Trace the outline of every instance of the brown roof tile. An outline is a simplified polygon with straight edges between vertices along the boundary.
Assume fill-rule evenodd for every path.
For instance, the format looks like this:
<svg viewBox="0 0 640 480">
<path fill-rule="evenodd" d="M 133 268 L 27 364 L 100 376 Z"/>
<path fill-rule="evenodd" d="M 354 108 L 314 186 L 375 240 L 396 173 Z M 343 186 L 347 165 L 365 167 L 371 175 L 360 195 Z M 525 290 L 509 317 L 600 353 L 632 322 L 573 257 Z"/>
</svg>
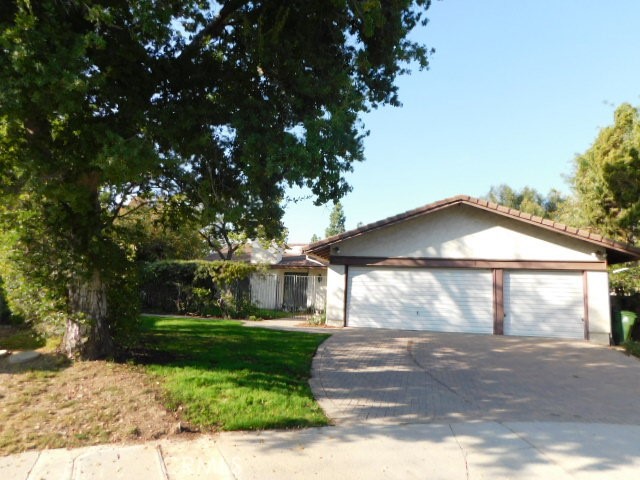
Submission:
<svg viewBox="0 0 640 480">
<path fill-rule="evenodd" d="M 439 201 L 366 225 L 362 227 L 339 234 L 309 245 L 304 251 L 326 259 L 329 259 L 331 246 L 346 239 L 351 238 L 416 217 L 426 215 L 442 209 L 456 205 L 463 204 L 489 211 L 512 218 L 525 223 L 533 224 L 546 229 L 602 246 L 608 249 L 612 263 L 640 259 L 640 249 L 635 247 L 608 239 L 587 229 L 579 229 L 506 207 L 492 202 L 464 195 L 460 195 Z"/>
</svg>

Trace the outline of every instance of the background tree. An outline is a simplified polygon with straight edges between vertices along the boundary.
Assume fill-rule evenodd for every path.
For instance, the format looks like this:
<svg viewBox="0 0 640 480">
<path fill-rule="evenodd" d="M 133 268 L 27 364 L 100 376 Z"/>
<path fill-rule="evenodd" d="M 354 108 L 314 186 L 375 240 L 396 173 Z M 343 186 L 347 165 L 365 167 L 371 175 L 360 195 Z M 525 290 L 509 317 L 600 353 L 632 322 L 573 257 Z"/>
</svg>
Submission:
<svg viewBox="0 0 640 480">
<path fill-rule="evenodd" d="M 239 206 L 253 205 L 251 214 L 266 231 L 283 216 L 281 202 L 286 186 L 308 186 L 319 205 L 340 198 L 350 189 L 343 176 L 363 157 L 361 112 L 383 104 L 399 105 L 395 80 L 414 61 L 420 68 L 427 67 L 427 48 L 408 39 L 408 33 L 422 22 L 430 0 L 391 0 L 386 2 L 297 0 L 203 2 L 199 0 L 114 1 L 6 0 L 0 12 L 0 276 L 23 279 L 6 289 L 12 311 L 17 307 L 30 319 L 62 318 L 66 326 L 63 348 L 71 356 L 93 358 L 112 354 L 115 322 L 136 316 L 117 307 L 127 304 L 118 292 L 131 283 L 132 253 L 115 222 L 131 199 L 157 195 L 174 201 L 176 213 L 191 218 L 211 207 L 208 217 L 215 219 Z M 197 200 L 203 172 L 210 174 L 215 201 L 208 206 Z"/>
<path fill-rule="evenodd" d="M 576 226 L 590 227 L 611 238 L 637 245 L 640 243 L 640 118 L 638 109 L 626 103 L 619 106 L 614 113 L 614 123 L 600 130 L 592 146 L 583 154 L 575 158 L 573 175 L 570 179 L 574 194 L 572 213 Z M 640 292 L 640 268 L 634 263 L 618 265 L 610 269 L 610 287 L 620 296 Z"/>
<path fill-rule="evenodd" d="M 202 259 L 207 256 L 210 251 L 200 232 L 200 224 L 193 219 L 185 218 L 171 218 L 171 213 L 167 206 L 171 202 L 161 198 L 151 198 L 144 202 L 139 199 L 135 199 L 128 205 L 122 209 L 122 213 L 115 222 L 115 226 L 119 231 L 119 236 L 123 241 L 128 238 L 128 242 L 134 250 L 134 259 L 139 262 L 150 262 L 164 260 L 193 260 Z"/>
<path fill-rule="evenodd" d="M 191 212 L 197 223 L 201 224 L 200 234 L 208 246 L 211 252 L 216 253 L 221 260 L 231 260 L 236 252 L 253 239 L 267 245 L 274 243 L 280 245 L 285 243 L 286 231 L 282 222 L 281 194 L 277 184 L 262 186 L 262 193 L 268 192 L 269 201 L 264 201 L 265 196 L 256 194 L 247 184 L 242 172 L 231 169 L 221 169 L 217 162 L 213 162 L 210 158 L 203 158 L 195 164 L 195 169 L 185 182 L 184 190 L 190 197 L 188 203 L 199 206 Z"/>
<path fill-rule="evenodd" d="M 310 243 L 314 243 L 319 241 L 321 240 L 320 238 L 317 234 L 313 234 L 311 238 Z"/>
<path fill-rule="evenodd" d="M 330 214 L 329 225 L 325 231 L 325 237 L 328 237 L 342 233 L 345 231 L 345 226 L 346 218 L 344 213 L 343 208 L 340 202 L 336 202 Z"/>
<path fill-rule="evenodd" d="M 558 219 L 562 208 L 568 198 L 559 191 L 552 188 L 546 196 L 540 193 L 533 188 L 526 186 L 519 191 L 505 184 L 497 186 L 492 186 L 489 192 L 485 198 L 490 201 L 512 208 L 534 215 L 545 218 Z"/>
<path fill-rule="evenodd" d="M 628 104 L 623 104 L 615 110 L 613 125 L 602 128 L 592 146 L 583 154 L 576 157 L 574 173 L 571 180 L 582 223 L 595 227 L 609 237 L 635 244 L 639 241 L 640 227 L 640 117 L 637 109 Z"/>
</svg>

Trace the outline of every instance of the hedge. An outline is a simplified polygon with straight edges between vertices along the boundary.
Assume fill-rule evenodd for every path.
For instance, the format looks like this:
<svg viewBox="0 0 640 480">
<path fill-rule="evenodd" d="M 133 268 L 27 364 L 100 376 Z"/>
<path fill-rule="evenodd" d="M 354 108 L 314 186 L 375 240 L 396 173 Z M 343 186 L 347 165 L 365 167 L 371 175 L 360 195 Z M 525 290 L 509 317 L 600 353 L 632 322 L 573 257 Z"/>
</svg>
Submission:
<svg viewBox="0 0 640 480">
<path fill-rule="evenodd" d="M 225 261 L 160 261 L 143 264 L 141 270 L 141 283 L 142 311 L 149 313 L 190 314 L 232 317 L 244 317 L 250 307 L 248 296 L 250 274 L 257 270 L 257 266 L 239 262 Z"/>
</svg>

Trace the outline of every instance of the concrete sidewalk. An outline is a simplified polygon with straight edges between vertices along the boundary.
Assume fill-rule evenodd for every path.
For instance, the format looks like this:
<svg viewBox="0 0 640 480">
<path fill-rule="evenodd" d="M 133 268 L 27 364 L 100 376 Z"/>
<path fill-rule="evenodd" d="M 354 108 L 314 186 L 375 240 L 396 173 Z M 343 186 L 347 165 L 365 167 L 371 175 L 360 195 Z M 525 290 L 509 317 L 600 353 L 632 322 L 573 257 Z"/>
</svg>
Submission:
<svg viewBox="0 0 640 480">
<path fill-rule="evenodd" d="M 236 479 L 240 480 L 299 479 L 457 479 L 636 479 L 640 470 L 640 426 L 596 424 L 531 422 L 525 423 L 468 422 L 447 424 L 357 425 L 289 431 L 241 432 L 198 437 L 189 441 L 162 441 L 127 446 L 109 445 L 70 450 L 53 450 L 0 457 L 0 479 L 15 480 L 145 479 L 152 480 Z"/>
</svg>

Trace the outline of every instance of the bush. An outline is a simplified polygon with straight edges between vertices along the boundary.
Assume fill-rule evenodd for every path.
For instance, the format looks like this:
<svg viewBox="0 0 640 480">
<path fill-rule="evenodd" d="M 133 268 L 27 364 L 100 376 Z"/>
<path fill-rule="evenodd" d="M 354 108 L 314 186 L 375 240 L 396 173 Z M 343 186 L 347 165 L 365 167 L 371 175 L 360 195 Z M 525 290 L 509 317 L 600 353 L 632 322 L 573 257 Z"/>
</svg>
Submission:
<svg viewBox="0 0 640 480">
<path fill-rule="evenodd" d="M 25 273 L 26 267 L 22 262 L 7 261 L 0 264 L 3 276 L 3 283 L 2 288 L 7 307 L 11 313 L 9 323 L 24 323 L 32 327 L 40 334 L 46 337 L 52 337 L 63 336 L 65 320 L 65 305 L 60 300 L 60 296 L 36 276 L 31 277 Z"/>
<path fill-rule="evenodd" d="M 625 349 L 628 354 L 640 358 L 640 343 L 636 341 L 632 340 L 628 340 L 623 343 L 623 345 Z"/>
<path fill-rule="evenodd" d="M 143 264 L 141 270 L 141 291 L 143 311 L 154 313 L 170 313 L 204 315 L 243 318 L 252 313 L 248 296 L 250 275 L 258 268 L 254 265 L 229 261 L 160 261 Z"/>
<path fill-rule="evenodd" d="M 0 323 L 9 323 L 11 317 L 11 313 L 5 298 L 4 293 L 2 278 L 0 278 Z"/>
</svg>

